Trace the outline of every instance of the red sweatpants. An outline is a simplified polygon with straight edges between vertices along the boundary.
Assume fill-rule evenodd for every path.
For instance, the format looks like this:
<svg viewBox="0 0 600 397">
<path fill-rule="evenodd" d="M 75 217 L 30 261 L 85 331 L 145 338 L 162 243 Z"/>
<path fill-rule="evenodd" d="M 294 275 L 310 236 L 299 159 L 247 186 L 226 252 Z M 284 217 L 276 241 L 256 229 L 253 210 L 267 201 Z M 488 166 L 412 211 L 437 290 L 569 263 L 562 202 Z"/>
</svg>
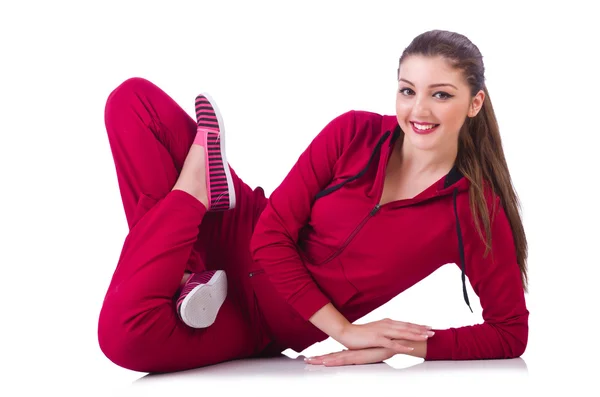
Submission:
<svg viewBox="0 0 600 397">
<path fill-rule="evenodd" d="M 98 332 L 99 344 L 104 354 L 117 365 L 139 372 L 166 372 L 190 369 L 234 359 L 276 354 L 294 345 L 298 350 L 326 337 L 309 323 L 302 320 L 277 294 L 250 258 L 249 243 L 253 229 L 267 201 L 261 188 L 253 190 L 232 173 L 236 194 L 236 209 L 223 212 L 208 212 L 200 202 L 185 192 L 172 190 L 196 133 L 196 122 L 164 92 L 149 81 L 139 78 L 132 78 L 119 85 L 109 96 L 105 110 L 105 122 L 129 229 L 117 266 L 105 297 L 99 318 Z M 175 295 L 186 268 L 193 272 L 205 269 L 224 269 L 228 279 L 228 295 L 213 325 L 204 329 L 192 329 L 180 321 L 175 312 Z M 261 277 L 251 277 L 257 270 Z"/>
</svg>

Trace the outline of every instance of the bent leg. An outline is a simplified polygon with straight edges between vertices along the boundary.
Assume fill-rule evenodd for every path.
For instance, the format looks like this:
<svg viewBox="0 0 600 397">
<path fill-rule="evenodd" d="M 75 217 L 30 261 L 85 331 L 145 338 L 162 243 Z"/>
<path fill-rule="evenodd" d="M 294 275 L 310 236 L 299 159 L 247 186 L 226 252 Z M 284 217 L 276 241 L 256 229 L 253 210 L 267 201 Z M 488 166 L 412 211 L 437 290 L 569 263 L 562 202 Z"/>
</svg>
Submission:
<svg viewBox="0 0 600 397">
<path fill-rule="evenodd" d="M 153 206 L 170 192 L 177 180 L 196 134 L 196 121 L 185 112 L 175 101 L 156 85 L 142 78 L 131 78 L 124 82 L 110 93 L 105 110 L 105 122 L 129 229 Z M 187 269 L 194 271 L 204 270 L 203 262 L 210 269 L 220 269 L 223 263 L 245 261 L 249 258 L 248 243 L 256 222 L 267 201 L 261 188 L 252 189 L 240 179 L 230 166 L 236 197 L 236 207 L 232 210 L 220 212 L 208 212 L 202 220 L 197 241 Z M 202 260 L 194 257 L 196 252 L 201 254 Z"/>
<path fill-rule="evenodd" d="M 174 190 L 153 207 L 130 231 L 101 309 L 98 331 L 98 336 L 101 349 L 108 358 L 116 364 L 131 370 L 143 372 L 166 372 L 184 370 L 250 356 L 259 349 L 257 332 L 248 316 L 249 305 L 237 294 L 229 295 L 221 308 L 214 324 L 204 329 L 190 329 L 178 319 L 173 306 L 173 296 L 178 287 L 201 221 L 205 213 L 205 207 L 188 193 Z"/>
<path fill-rule="evenodd" d="M 195 123 L 175 101 L 154 84 L 142 78 L 131 78 L 124 82 L 111 92 L 107 100 L 105 111 L 105 123 L 127 221 L 130 229 L 136 221 L 136 209 L 143 195 L 155 201 L 165 197 L 175 184 L 195 135 Z"/>
<path fill-rule="evenodd" d="M 205 268 L 203 261 L 194 253 L 193 246 L 197 244 L 199 228 L 204 219 L 206 208 L 192 196 L 180 191 L 171 191 L 180 173 L 196 132 L 196 123 L 167 95 L 155 85 L 141 78 L 133 78 L 126 81 L 110 93 L 105 110 L 105 121 L 128 225 L 130 230 L 102 306 L 98 327 L 98 337 L 102 352 L 115 363 L 128 369 L 145 372 L 158 372 L 182 370 L 248 356 L 255 351 L 257 333 L 251 319 L 246 287 L 240 284 L 234 274 L 235 264 L 218 263 L 213 266 L 233 269 L 228 278 L 230 292 L 221 307 L 214 323 L 206 329 L 193 329 L 185 325 L 177 316 L 174 299 L 186 269 L 201 270 Z"/>
<path fill-rule="evenodd" d="M 143 79 L 135 78 L 126 81 L 111 93 L 106 105 L 105 120 L 127 221 L 130 229 L 101 310 L 98 329 L 100 346 L 107 357 L 123 367 L 142 372 L 161 372 L 188 369 L 248 356 L 260 350 L 265 342 L 256 327 L 255 308 L 243 270 L 247 268 L 250 259 L 247 245 L 258 211 L 265 204 L 262 189 L 253 191 L 238 178 L 232 170 L 237 198 L 236 209 L 219 213 L 206 213 L 206 208 L 192 196 L 182 191 L 171 191 L 180 173 L 196 133 L 196 123 L 174 101 L 155 85 Z M 226 270 L 228 280 L 228 293 L 213 325 L 203 329 L 191 329 L 178 319 L 174 299 L 185 270 L 198 271 L 207 268 Z M 207 261 L 201 259 L 195 252 L 202 252 Z"/>
</svg>

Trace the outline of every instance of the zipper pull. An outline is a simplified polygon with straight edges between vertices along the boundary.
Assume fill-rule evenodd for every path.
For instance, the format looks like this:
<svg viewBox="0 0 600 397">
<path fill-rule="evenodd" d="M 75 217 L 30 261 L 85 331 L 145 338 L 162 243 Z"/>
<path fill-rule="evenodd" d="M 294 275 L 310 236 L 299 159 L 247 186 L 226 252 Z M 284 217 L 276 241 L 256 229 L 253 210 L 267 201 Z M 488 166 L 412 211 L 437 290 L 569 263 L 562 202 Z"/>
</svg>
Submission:
<svg viewBox="0 0 600 397">
<path fill-rule="evenodd" d="M 378 204 L 371 210 L 370 215 L 370 216 L 374 216 L 380 208 L 380 205 Z"/>
</svg>

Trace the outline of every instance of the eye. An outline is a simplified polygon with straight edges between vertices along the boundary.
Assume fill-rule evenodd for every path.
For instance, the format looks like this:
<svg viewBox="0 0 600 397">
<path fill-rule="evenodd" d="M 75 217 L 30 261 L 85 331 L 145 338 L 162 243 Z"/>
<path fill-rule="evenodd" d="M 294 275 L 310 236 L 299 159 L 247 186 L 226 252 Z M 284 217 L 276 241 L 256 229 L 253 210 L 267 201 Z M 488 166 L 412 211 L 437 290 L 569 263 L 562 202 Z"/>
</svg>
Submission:
<svg viewBox="0 0 600 397">
<path fill-rule="evenodd" d="M 454 96 L 444 92 L 436 92 L 434 95 L 436 98 L 444 100 L 448 99 Z"/>
<path fill-rule="evenodd" d="M 411 94 L 415 92 L 409 88 L 401 88 L 399 91 L 399 93 L 406 96 Z"/>
</svg>

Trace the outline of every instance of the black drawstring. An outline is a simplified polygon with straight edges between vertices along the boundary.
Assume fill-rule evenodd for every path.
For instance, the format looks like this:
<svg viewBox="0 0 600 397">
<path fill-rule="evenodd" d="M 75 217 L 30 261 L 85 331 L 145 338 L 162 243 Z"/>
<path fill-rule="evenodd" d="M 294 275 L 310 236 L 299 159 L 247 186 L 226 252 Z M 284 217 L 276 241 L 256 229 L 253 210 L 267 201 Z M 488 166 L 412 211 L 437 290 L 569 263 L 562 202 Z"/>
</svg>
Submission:
<svg viewBox="0 0 600 397">
<path fill-rule="evenodd" d="M 465 279 L 465 258 L 463 241 L 461 229 L 459 219 L 457 208 L 457 204 L 456 197 L 457 199 L 458 188 L 453 189 L 453 201 L 456 224 L 456 227 L 458 239 L 459 250 L 461 265 L 461 276 L 462 280 L 463 292 L 464 299 L 472 313 L 473 311 L 470 305 L 468 296 L 467 291 Z"/>
<path fill-rule="evenodd" d="M 465 258 L 463 240 L 459 219 L 457 207 L 457 198 L 458 188 L 453 189 L 453 201 L 456 224 L 456 230 L 458 239 L 459 251 L 461 264 L 461 274 L 464 299 L 472 313 L 473 312 L 469 300 L 466 286 L 465 263 Z M 379 140 L 370 157 L 365 167 L 357 174 L 343 181 L 320 192 L 316 195 L 316 199 L 320 198 L 337 190 L 344 186 L 345 184 L 357 179 L 364 175 L 367 171 L 373 159 L 381 147 L 383 143 L 390 135 L 390 131 L 387 131 Z M 449 173 L 446 179 L 445 187 L 447 187 L 455 182 L 463 176 L 455 165 Z M 398 137 L 399 133 L 399 128 L 397 127 L 392 139 L 392 141 Z"/>
</svg>

